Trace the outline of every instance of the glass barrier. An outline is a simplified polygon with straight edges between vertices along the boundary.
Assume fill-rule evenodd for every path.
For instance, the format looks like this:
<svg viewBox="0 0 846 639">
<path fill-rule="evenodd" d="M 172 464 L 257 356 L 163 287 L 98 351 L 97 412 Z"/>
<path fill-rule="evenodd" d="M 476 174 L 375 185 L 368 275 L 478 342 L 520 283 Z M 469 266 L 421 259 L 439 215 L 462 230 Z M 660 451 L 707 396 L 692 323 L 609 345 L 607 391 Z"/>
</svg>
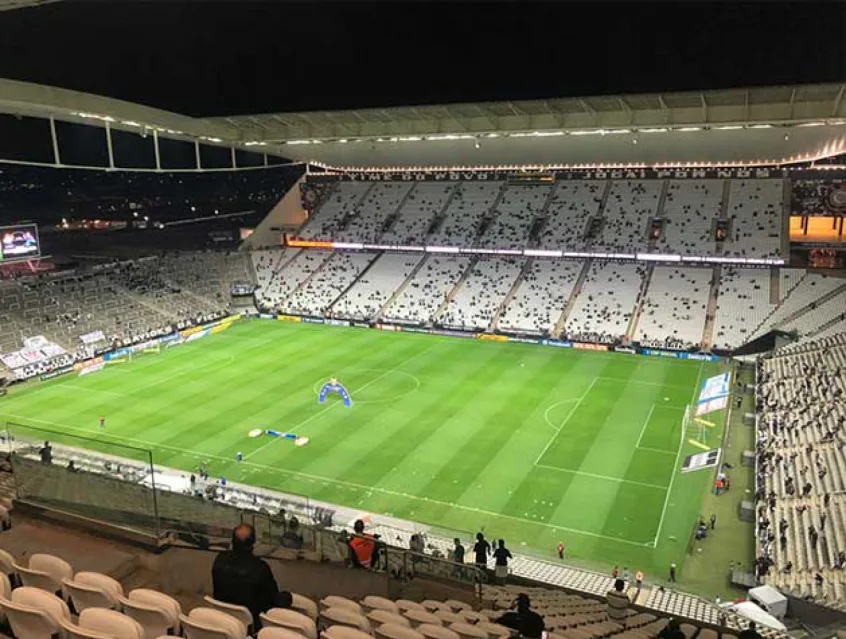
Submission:
<svg viewBox="0 0 846 639">
<path fill-rule="evenodd" d="M 17 498 L 44 507 L 71 514 L 109 522 L 148 534 L 158 535 L 161 527 L 159 520 L 151 452 L 147 450 L 78 435 L 73 435 L 54 430 L 15 423 L 6 423 L 0 435 L 0 444 L 8 455 L 14 472 Z"/>
</svg>

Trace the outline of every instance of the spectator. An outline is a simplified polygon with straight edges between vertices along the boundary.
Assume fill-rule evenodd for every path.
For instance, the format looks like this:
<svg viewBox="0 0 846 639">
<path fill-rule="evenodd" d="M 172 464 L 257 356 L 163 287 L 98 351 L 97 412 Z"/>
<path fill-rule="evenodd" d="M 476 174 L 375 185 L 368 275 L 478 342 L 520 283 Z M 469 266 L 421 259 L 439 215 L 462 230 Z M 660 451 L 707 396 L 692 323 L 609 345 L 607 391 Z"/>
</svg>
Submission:
<svg viewBox="0 0 846 639">
<path fill-rule="evenodd" d="M 619 623 L 624 624 L 628 613 L 629 599 L 624 591 L 626 583 L 623 579 L 617 579 L 612 590 L 608 591 L 606 598 L 608 606 L 607 612 L 608 618 L 612 621 Z"/>
<path fill-rule="evenodd" d="M 39 452 L 42 464 L 52 464 L 52 448 L 49 441 L 45 441 L 43 446 Z"/>
<path fill-rule="evenodd" d="M 748 628 L 744 630 L 739 633 L 739 639 L 763 639 L 762 635 L 756 631 L 756 623 L 750 621 Z"/>
<path fill-rule="evenodd" d="M 350 556 L 351 562 L 355 567 L 371 569 L 376 551 L 376 544 L 375 537 L 364 532 L 364 522 L 359 519 L 354 522 L 354 536 L 349 540 Z"/>
<path fill-rule="evenodd" d="M 495 574 L 496 578 L 504 583 L 508 575 L 508 560 L 512 558 L 512 554 L 510 552 L 505 546 L 503 539 L 498 539 L 498 546 L 493 554 L 495 559 Z"/>
<path fill-rule="evenodd" d="M 212 567 L 213 595 L 215 599 L 228 603 L 248 607 L 253 617 L 253 626 L 256 630 L 261 627 L 260 614 L 277 605 L 278 586 L 268 564 L 252 554 L 255 543 L 255 531 L 251 525 L 243 523 L 235 527 L 232 534 L 231 550 L 219 553 Z"/>
<path fill-rule="evenodd" d="M 473 547 L 473 549 L 475 556 L 475 564 L 480 568 L 485 569 L 487 566 L 488 556 L 492 554 L 492 550 L 490 544 L 484 537 L 483 533 L 479 532 L 476 536 L 476 541 Z"/>
<path fill-rule="evenodd" d="M 454 548 L 452 554 L 452 562 L 463 564 L 464 562 L 465 549 L 461 542 L 460 538 L 454 538 Z"/>
<path fill-rule="evenodd" d="M 685 634 L 680 630 L 680 625 L 677 619 L 671 618 L 668 622 L 667 626 L 659 633 L 658 638 L 661 639 L 685 639 Z"/>
<path fill-rule="evenodd" d="M 526 594 L 522 593 L 518 595 L 516 602 L 516 611 L 509 612 L 497 619 L 496 622 L 518 632 L 520 636 L 529 639 L 541 639 L 545 628 L 544 621 L 542 617 L 530 609 L 530 599 Z"/>
</svg>

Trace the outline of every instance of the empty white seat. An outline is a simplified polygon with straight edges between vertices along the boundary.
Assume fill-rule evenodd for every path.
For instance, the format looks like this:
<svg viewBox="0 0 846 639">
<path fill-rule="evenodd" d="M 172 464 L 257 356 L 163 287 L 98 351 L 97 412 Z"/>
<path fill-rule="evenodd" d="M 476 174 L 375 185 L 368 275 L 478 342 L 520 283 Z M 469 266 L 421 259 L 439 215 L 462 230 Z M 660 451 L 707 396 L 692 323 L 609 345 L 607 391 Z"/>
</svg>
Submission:
<svg viewBox="0 0 846 639">
<path fill-rule="evenodd" d="M 377 639 L 423 639 L 423 635 L 408 627 L 409 626 L 387 623 L 376 628 L 375 633 Z"/>
<path fill-rule="evenodd" d="M 24 586 L 13 590 L 11 600 L 6 599 L 0 600 L 0 605 L 3 609 L 14 634 L 19 639 L 40 639 L 51 636 L 60 632 L 62 623 L 71 620 L 70 612 L 66 604 L 58 597 L 46 591 L 32 587 Z"/>
<path fill-rule="evenodd" d="M 64 579 L 62 583 L 66 593 L 73 603 L 77 613 L 89 608 L 104 608 L 115 609 L 119 607 L 120 599 L 124 594 L 121 584 L 107 575 L 101 573 L 81 571 L 71 579 Z"/>
<path fill-rule="evenodd" d="M 252 628 L 253 622 L 252 614 L 249 609 L 244 606 L 228 603 L 217 600 L 210 596 L 205 596 L 204 601 L 211 608 L 218 610 L 231 616 L 241 622 L 248 629 Z"/>
<path fill-rule="evenodd" d="M 327 627 L 333 625 L 343 625 L 359 629 L 367 633 L 371 633 L 371 626 L 367 618 L 348 607 L 331 607 L 321 611 L 319 617 L 319 622 L 321 627 Z"/>
<path fill-rule="evenodd" d="M 315 622 L 308 616 L 298 611 L 278 608 L 273 608 L 260 615 L 263 626 L 274 626 L 286 628 L 293 630 L 309 639 L 317 639 L 317 630 Z"/>
<path fill-rule="evenodd" d="M 179 604 L 163 593 L 141 589 L 136 589 L 130 593 L 129 598 L 121 597 L 119 601 L 123 612 L 141 625 L 147 638 L 151 638 L 171 632 L 178 634 L 180 629 L 179 618 L 181 611 Z M 153 592 L 156 594 L 148 597 L 144 592 Z M 154 595 L 160 595 L 168 599 L 159 599 Z M 142 591 L 139 596 L 138 591 Z"/>
<path fill-rule="evenodd" d="M 200 607 L 192 610 L 188 616 L 181 614 L 180 619 L 185 636 L 189 639 L 247 639 L 247 627 L 240 621 L 227 613 L 211 608 Z"/>
</svg>

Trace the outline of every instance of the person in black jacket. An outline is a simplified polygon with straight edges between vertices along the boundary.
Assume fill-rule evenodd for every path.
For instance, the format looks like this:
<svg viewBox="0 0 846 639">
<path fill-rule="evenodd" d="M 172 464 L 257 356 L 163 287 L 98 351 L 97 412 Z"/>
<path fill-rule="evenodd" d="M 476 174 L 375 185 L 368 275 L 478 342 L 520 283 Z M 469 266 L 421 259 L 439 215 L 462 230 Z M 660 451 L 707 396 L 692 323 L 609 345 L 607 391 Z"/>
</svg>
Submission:
<svg viewBox="0 0 846 639">
<path fill-rule="evenodd" d="M 253 555 L 253 547 L 255 543 L 255 531 L 251 525 L 243 523 L 235 527 L 232 534 L 232 549 L 218 554 L 212 567 L 213 591 L 214 598 L 227 603 L 246 606 L 253 615 L 253 627 L 256 631 L 261 628 L 259 615 L 275 606 L 279 592 L 277 584 L 269 566 L 266 562 Z"/>
<path fill-rule="evenodd" d="M 508 612 L 496 620 L 496 622 L 518 632 L 523 637 L 527 639 L 541 639 L 545 628 L 545 623 L 541 616 L 530 609 L 530 599 L 525 593 L 519 594 L 515 603 L 517 610 Z"/>
</svg>

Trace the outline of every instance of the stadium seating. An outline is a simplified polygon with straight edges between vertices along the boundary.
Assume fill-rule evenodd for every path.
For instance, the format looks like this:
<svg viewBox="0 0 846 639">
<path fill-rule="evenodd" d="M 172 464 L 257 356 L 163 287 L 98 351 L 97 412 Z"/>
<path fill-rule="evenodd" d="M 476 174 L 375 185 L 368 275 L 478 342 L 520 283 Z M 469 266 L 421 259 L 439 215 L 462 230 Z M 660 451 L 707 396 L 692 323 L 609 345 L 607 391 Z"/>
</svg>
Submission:
<svg viewBox="0 0 846 639">
<path fill-rule="evenodd" d="M 732 241 L 726 243 L 726 254 L 737 257 L 752 257 L 761 258 L 778 256 L 781 252 L 781 239 L 784 222 L 783 213 L 784 181 L 779 179 L 757 180 L 736 180 L 731 180 L 728 203 L 727 215 L 732 221 Z"/>
<path fill-rule="evenodd" d="M 328 311 L 333 302 L 341 296 L 369 266 L 376 256 L 372 253 L 344 253 L 336 252 L 331 255 L 313 275 L 282 304 L 282 311 L 304 314 L 322 314 Z"/>
<path fill-rule="evenodd" d="M 635 308 L 645 272 L 644 267 L 638 264 L 611 262 L 594 260 L 591 264 L 574 306 L 567 319 L 565 333 L 572 339 L 605 343 L 611 343 L 625 336 L 630 321 Z"/>
<path fill-rule="evenodd" d="M 457 188 L 457 183 L 418 182 L 408 196 L 396 220 L 381 238 L 380 242 L 385 245 L 412 246 L 421 246 L 428 243 L 427 237 L 429 230 L 437 216 L 441 213 L 453 193 Z"/>
<path fill-rule="evenodd" d="M 357 213 L 360 201 L 374 184 L 359 182 L 343 182 L 338 184 L 328 200 L 312 215 L 298 234 L 305 239 L 314 239 L 327 240 L 332 239 L 344 229 L 347 219 Z"/>
<path fill-rule="evenodd" d="M 500 318 L 498 325 L 499 329 L 520 332 L 551 333 L 561 315 L 584 265 L 583 261 L 544 260 L 537 258 L 532 263 L 515 294 Z"/>
<path fill-rule="evenodd" d="M 490 225 L 481 238 L 479 243 L 481 247 L 500 249 L 516 249 L 523 248 L 528 245 L 530 231 L 535 220 L 543 210 L 551 191 L 552 187 L 545 185 L 508 185 L 504 189 L 493 213 L 494 217 Z"/>
<path fill-rule="evenodd" d="M 561 181 L 557 183 L 547 208 L 547 221 L 540 234 L 538 248 L 548 250 L 580 250 L 584 248 L 584 237 L 588 220 L 599 213 L 602 202 L 602 196 L 606 187 L 606 182 L 597 180 L 589 181 L 574 180 L 572 181 Z"/>
<path fill-rule="evenodd" d="M 758 360 L 758 453 L 756 498 L 757 502 L 757 572 L 764 581 L 785 590 L 843 607 L 846 596 L 846 586 L 841 576 L 846 564 L 846 443 L 844 436 L 846 383 L 846 332 L 783 348 Z"/>
<path fill-rule="evenodd" d="M 494 316 L 525 265 L 525 258 L 494 258 L 477 260 L 454 298 L 450 300 L 439 322 L 446 326 L 476 329 L 487 329 L 493 320 Z"/>
<path fill-rule="evenodd" d="M 503 185 L 501 183 L 466 181 L 458 185 L 444 213 L 442 221 L 429 237 L 429 244 L 437 246 L 474 246 L 483 219 L 490 215 L 496 204 Z"/>
<path fill-rule="evenodd" d="M 755 329 L 762 323 L 772 307 L 770 303 L 770 271 L 766 269 L 724 267 L 722 270 L 717 304 L 713 342 L 714 347 L 729 350 L 740 346 L 751 338 Z"/>
<path fill-rule="evenodd" d="M 677 349 L 687 349 L 696 348 L 702 340 L 713 270 L 709 268 L 680 268 L 661 266 L 656 266 L 652 271 L 646 296 L 643 302 L 637 326 L 635 340 L 647 345 Z"/>
<path fill-rule="evenodd" d="M 332 306 L 332 313 L 338 316 L 359 319 L 366 319 L 374 317 L 388 301 L 392 295 L 402 284 L 424 258 L 421 254 L 384 253 L 376 259 L 371 268 Z"/>
<path fill-rule="evenodd" d="M 430 321 L 435 313 L 446 300 L 447 296 L 459 280 L 471 262 L 471 258 L 467 257 L 430 255 L 402 292 L 398 294 L 383 314 L 385 318 L 414 323 L 425 323 Z"/>
<path fill-rule="evenodd" d="M 605 206 L 602 227 L 599 237 L 593 242 L 593 249 L 599 252 L 633 254 L 646 249 L 648 224 L 650 219 L 657 216 L 662 184 L 661 180 L 646 180 L 642 181 L 616 181 L 612 182 Z"/>
<path fill-rule="evenodd" d="M 669 254 L 692 255 L 708 255 L 717 253 L 713 238 L 712 223 L 721 216 L 721 209 L 723 193 L 723 180 L 702 180 L 671 180 L 668 185 L 662 213 L 665 221 L 662 237 L 656 242 L 656 247 Z"/>
<path fill-rule="evenodd" d="M 348 218 L 344 228 L 333 237 L 338 241 L 345 242 L 361 242 L 371 244 L 378 243 L 383 232 L 386 223 L 395 213 L 400 205 L 413 187 L 412 183 L 404 182 L 382 182 L 374 185 L 352 214 Z"/>
<path fill-rule="evenodd" d="M 300 286 L 314 274 L 331 256 L 331 252 L 318 250 L 302 250 L 292 255 L 289 251 L 284 251 L 275 262 L 271 260 L 262 261 L 256 268 L 257 279 L 267 282 L 257 292 L 257 299 L 260 304 L 272 310 L 278 310 L 286 299 Z"/>
</svg>

